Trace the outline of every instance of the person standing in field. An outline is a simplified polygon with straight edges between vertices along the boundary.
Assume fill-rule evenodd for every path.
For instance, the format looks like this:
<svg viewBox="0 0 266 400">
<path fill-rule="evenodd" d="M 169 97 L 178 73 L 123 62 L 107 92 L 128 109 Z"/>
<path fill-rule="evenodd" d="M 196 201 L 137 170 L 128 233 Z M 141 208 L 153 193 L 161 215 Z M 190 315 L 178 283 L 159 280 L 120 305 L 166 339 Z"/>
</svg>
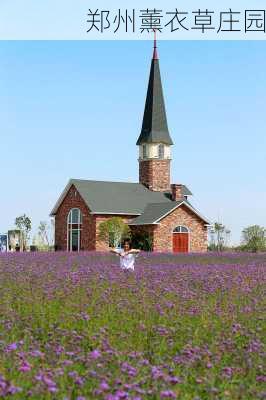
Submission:
<svg viewBox="0 0 266 400">
<path fill-rule="evenodd" d="M 132 249 L 130 240 L 125 240 L 123 244 L 123 249 L 111 249 L 111 252 L 119 256 L 120 256 L 120 267 L 124 270 L 134 271 L 135 258 L 140 252 L 140 250 L 136 249 Z"/>
</svg>

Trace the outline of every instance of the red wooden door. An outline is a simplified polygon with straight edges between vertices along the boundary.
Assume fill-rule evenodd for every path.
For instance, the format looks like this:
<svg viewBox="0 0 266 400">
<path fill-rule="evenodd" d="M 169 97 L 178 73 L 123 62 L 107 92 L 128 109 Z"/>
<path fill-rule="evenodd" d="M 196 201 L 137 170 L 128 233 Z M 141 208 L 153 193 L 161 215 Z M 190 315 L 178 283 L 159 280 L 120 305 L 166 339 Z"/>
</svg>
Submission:
<svg viewBox="0 0 266 400">
<path fill-rule="evenodd" d="M 189 249 L 189 237 L 188 233 L 174 233 L 173 236 L 173 251 L 176 253 L 187 253 Z"/>
</svg>

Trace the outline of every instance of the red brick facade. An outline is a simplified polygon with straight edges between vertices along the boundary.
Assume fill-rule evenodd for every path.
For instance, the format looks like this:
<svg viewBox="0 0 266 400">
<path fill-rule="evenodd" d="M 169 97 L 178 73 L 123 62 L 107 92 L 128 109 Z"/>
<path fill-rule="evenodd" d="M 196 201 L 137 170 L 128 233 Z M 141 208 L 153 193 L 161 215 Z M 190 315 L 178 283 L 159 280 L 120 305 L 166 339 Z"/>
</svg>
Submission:
<svg viewBox="0 0 266 400">
<path fill-rule="evenodd" d="M 113 217 L 115 215 L 95 215 L 91 214 L 89 208 L 73 185 L 72 185 L 58 209 L 55 218 L 55 246 L 57 250 L 64 251 L 68 250 L 67 235 L 67 220 L 70 210 L 74 208 L 79 208 L 82 214 L 82 224 L 81 229 L 80 250 L 82 251 L 89 251 L 94 250 L 101 251 L 105 251 L 109 249 L 108 243 L 103 242 L 99 238 L 99 224 L 109 218 Z M 119 216 L 127 223 L 133 216 Z"/>
<path fill-rule="evenodd" d="M 187 207 L 182 205 L 160 221 L 158 225 L 134 226 L 131 227 L 133 233 L 144 233 L 144 232 L 153 237 L 153 251 L 162 252 L 173 252 L 173 231 L 178 226 L 184 226 L 188 228 L 189 232 L 189 252 L 207 252 L 207 227 L 204 222 Z"/>
<path fill-rule="evenodd" d="M 155 159 L 150 160 L 139 160 L 139 182 L 146 186 L 149 190 L 156 191 L 170 191 L 170 160 L 166 159 L 161 160 Z"/>
<path fill-rule="evenodd" d="M 72 185 L 58 209 L 55 218 L 55 246 L 57 250 L 67 250 L 67 220 L 69 212 L 72 208 L 79 208 L 82 214 L 81 240 L 80 245 L 80 250 L 95 250 L 95 217 L 91 215 L 88 207 L 78 192 L 73 185 Z"/>
<path fill-rule="evenodd" d="M 153 251 L 173 251 L 173 230 L 179 225 L 187 227 L 189 231 L 189 252 L 207 252 L 207 227 L 205 222 L 200 219 L 197 215 L 184 205 L 182 205 L 160 221 L 158 226 L 157 224 L 154 229 Z"/>
<path fill-rule="evenodd" d="M 182 191 L 183 186 L 180 184 L 171 184 L 172 199 L 173 201 L 177 201 L 183 199 L 183 189 Z"/>
<path fill-rule="evenodd" d="M 207 251 L 207 228 L 205 224 L 197 215 L 184 205 L 182 205 L 160 221 L 158 225 L 150 225 L 138 227 L 132 226 L 132 234 L 137 233 L 148 233 L 153 239 L 153 251 L 164 251 L 173 252 L 173 230 L 180 225 L 189 228 L 189 252 L 203 252 Z M 80 250 L 88 251 L 92 250 L 105 251 L 109 249 L 108 243 L 102 242 L 99 238 L 99 224 L 115 215 L 92 215 L 88 207 L 73 185 L 69 190 L 58 209 L 55 219 L 55 245 L 57 250 L 67 251 L 67 220 L 69 212 L 72 208 L 79 208 L 82 214 L 82 221 L 80 245 Z M 120 215 L 126 223 L 131 221 L 133 216 Z"/>
</svg>

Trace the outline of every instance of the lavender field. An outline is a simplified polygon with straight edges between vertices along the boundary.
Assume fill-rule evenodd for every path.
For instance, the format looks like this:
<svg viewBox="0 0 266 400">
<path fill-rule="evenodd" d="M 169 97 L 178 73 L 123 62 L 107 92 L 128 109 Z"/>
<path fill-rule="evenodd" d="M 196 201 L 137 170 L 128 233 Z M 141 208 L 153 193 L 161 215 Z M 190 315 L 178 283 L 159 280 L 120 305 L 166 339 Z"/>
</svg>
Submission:
<svg viewBox="0 0 266 400">
<path fill-rule="evenodd" d="M 116 257 L 108 254 L 84 253 L 70 255 L 65 253 L 33 254 L 16 254 L 0 255 L 0 396 L 15 399 L 101 399 L 105 400 L 134 399 L 177 399 L 188 400 L 217 399 L 266 399 L 265 347 L 265 305 L 266 255 L 198 255 L 178 256 L 163 254 L 143 254 L 138 257 L 134 274 L 120 271 Z"/>
</svg>

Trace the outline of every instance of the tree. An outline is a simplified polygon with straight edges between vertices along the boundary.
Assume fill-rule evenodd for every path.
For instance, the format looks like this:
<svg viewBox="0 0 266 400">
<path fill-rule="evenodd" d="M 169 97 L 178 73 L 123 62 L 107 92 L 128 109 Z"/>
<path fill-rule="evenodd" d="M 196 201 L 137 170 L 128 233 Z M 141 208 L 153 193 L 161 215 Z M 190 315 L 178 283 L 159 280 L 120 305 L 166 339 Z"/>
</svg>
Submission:
<svg viewBox="0 0 266 400">
<path fill-rule="evenodd" d="M 53 245 L 54 239 L 54 221 L 52 220 L 51 219 L 50 224 L 45 221 L 40 221 L 40 223 L 38 229 L 38 235 L 37 246 L 45 250 L 49 250 Z"/>
<path fill-rule="evenodd" d="M 132 246 L 141 250 L 149 252 L 152 251 L 153 245 L 153 236 L 148 233 L 133 233 L 132 238 Z"/>
<path fill-rule="evenodd" d="M 225 231 L 225 247 L 229 247 L 230 245 L 231 232 L 230 230 L 226 228 Z"/>
<path fill-rule="evenodd" d="M 113 217 L 99 224 L 99 238 L 104 241 L 108 242 L 110 247 L 118 247 L 121 243 L 123 239 L 131 237 L 131 233 L 130 229 L 128 225 L 124 223 L 123 219 L 119 217 Z"/>
<path fill-rule="evenodd" d="M 228 246 L 231 231 L 225 227 L 226 226 L 221 223 L 217 222 L 216 221 L 212 227 L 211 226 L 210 235 L 211 238 L 210 243 L 210 247 L 209 245 L 210 250 L 223 251 L 225 248 L 225 246 Z"/>
<path fill-rule="evenodd" d="M 25 214 L 21 216 L 16 218 L 15 220 L 15 224 L 17 228 L 21 231 L 22 237 L 22 241 L 23 251 L 25 251 L 26 250 L 29 238 L 29 234 L 31 230 L 31 221 L 29 217 L 28 218 Z"/>
<path fill-rule="evenodd" d="M 40 221 L 40 223 L 38 229 L 38 235 L 41 240 L 41 243 L 45 246 L 50 247 L 50 243 L 48 233 L 48 225 L 46 221 Z"/>
<path fill-rule="evenodd" d="M 266 230 L 265 228 L 258 225 L 254 225 L 246 228 L 242 231 L 243 242 L 244 248 L 245 249 L 249 251 L 256 252 L 266 250 Z"/>
<path fill-rule="evenodd" d="M 214 230 L 216 235 L 217 241 L 217 249 L 218 251 L 222 251 L 224 246 L 224 238 L 225 226 L 220 223 L 216 222 L 214 225 Z"/>
</svg>

